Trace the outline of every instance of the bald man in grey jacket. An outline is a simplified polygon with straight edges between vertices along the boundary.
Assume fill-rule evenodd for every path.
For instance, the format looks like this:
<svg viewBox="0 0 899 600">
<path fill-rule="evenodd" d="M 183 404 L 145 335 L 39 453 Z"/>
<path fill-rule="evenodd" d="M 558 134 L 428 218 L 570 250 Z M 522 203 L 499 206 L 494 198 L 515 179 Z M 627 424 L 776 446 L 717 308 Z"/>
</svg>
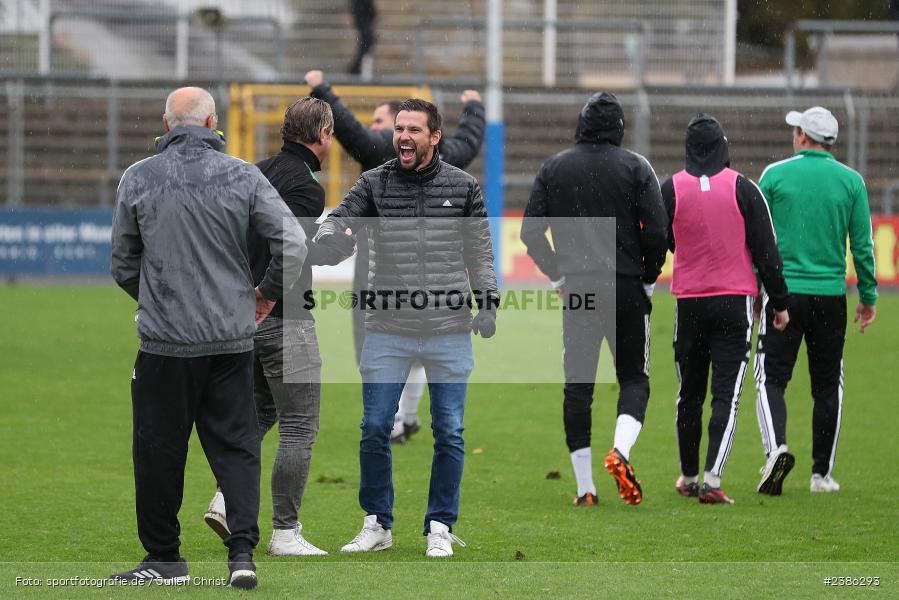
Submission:
<svg viewBox="0 0 899 600">
<path fill-rule="evenodd" d="M 256 587 L 256 574 L 251 555 L 259 539 L 260 441 L 253 398 L 253 338 L 257 325 L 298 278 L 306 255 L 305 234 L 274 188 L 255 166 L 225 154 L 212 96 L 201 88 L 180 88 L 168 97 L 163 123 L 167 133 L 157 140 L 157 154 L 128 167 L 120 180 L 112 232 L 111 272 L 115 280 L 137 303 L 137 329 L 141 344 L 132 374 L 133 448 L 138 535 L 148 555 L 136 568 L 113 576 L 117 581 L 154 580 L 170 584 L 189 581 L 186 561 L 180 556 L 178 512 L 182 501 L 184 469 L 191 430 L 195 426 L 211 468 L 227 499 L 230 586 L 244 588 Z M 248 254 L 248 235 L 251 230 L 267 240 L 272 258 L 263 281 L 254 289 Z"/>
</svg>

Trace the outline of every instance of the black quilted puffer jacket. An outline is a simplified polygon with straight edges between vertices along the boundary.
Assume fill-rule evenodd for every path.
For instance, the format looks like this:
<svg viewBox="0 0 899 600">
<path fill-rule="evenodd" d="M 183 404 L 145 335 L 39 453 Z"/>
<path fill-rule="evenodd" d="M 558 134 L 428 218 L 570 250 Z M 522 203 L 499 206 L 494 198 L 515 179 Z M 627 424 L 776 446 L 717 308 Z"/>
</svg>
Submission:
<svg viewBox="0 0 899 600">
<path fill-rule="evenodd" d="M 401 335 L 430 335 L 469 332 L 471 320 L 470 304 L 478 305 L 480 300 L 491 298 L 494 307 L 498 301 L 497 283 L 493 265 L 494 258 L 487 216 L 479 184 L 470 174 L 441 161 L 436 152 L 434 159 L 421 171 L 410 171 L 400 168 L 396 159 L 364 173 L 345 198 L 320 227 L 315 243 L 327 243 L 326 237 L 336 231 L 366 227 L 371 241 L 371 252 L 367 291 L 355 290 L 366 313 L 366 330 Z"/>
</svg>

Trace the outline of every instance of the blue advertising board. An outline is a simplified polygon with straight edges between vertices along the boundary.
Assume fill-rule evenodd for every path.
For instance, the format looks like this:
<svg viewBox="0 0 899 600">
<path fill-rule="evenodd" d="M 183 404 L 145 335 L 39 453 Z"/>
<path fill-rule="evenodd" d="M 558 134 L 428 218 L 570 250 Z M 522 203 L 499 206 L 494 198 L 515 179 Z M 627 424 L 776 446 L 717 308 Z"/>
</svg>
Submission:
<svg viewBox="0 0 899 600">
<path fill-rule="evenodd" d="M 112 209 L 0 209 L 0 276 L 109 276 L 112 213 Z"/>
</svg>

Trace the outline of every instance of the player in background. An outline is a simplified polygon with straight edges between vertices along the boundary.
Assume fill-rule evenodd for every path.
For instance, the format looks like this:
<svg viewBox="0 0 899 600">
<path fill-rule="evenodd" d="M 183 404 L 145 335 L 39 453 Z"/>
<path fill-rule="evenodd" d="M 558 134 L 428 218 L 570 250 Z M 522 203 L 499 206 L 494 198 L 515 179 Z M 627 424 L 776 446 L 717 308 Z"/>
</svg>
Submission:
<svg viewBox="0 0 899 600">
<path fill-rule="evenodd" d="M 393 145 L 393 125 L 400 101 L 392 100 L 381 103 L 374 110 L 370 127 L 366 129 L 333 91 L 320 70 L 313 70 L 306 73 L 305 80 L 312 88 L 311 95 L 324 100 L 331 106 L 334 113 L 336 139 L 360 165 L 363 172 L 375 168 L 396 157 Z M 475 159 L 483 143 L 485 124 L 485 111 L 479 93 L 474 90 L 465 90 L 460 97 L 463 107 L 456 134 L 443 136 L 438 145 L 441 160 L 451 165 L 464 169 Z M 418 410 L 426 385 L 425 369 L 418 363 L 412 369 L 403 391 L 391 436 L 392 442 L 403 444 L 421 428 Z M 366 288 L 369 271 L 369 246 L 364 230 L 357 233 L 357 250 L 354 269 L 353 290 L 357 293 Z M 360 357 L 365 334 L 363 310 L 353 310 L 353 331 L 357 363 Z"/>
<path fill-rule="evenodd" d="M 846 294 L 846 244 L 847 236 L 858 279 L 859 300 L 854 319 L 862 333 L 875 320 L 877 295 L 870 210 L 863 176 L 836 160 L 830 152 L 838 136 L 838 122 L 829 110 L 817 105 L 803 112 L 790 111 L 785 122 L 792 127 L 793 157 L 769 165 L 763 172 L 759 184 L 770 207 L 789 292 L 788 306 L 791 318 L 789 326 L 783 331 L 771 328 L 774 317 L 772 303 L 765 298 L 755 361 L 755 374 L 758 393 L 757 415 L 767 459 L 758 488 L 759 493 L 781 495 L 783 480 L 795 462 L 786 445 L 786 394 L 801 342 L 805 338 L 814 407 L 812 422 L 812 474 L 809 487 L 812 492 L 837 492 L 841 486 L 832 476 L 842 417 L 843 391 L 843 352 L 847 321 Z"/>
<path fill-rule="evenodd" d="M 565 382 L 563 407 L 566 438 L 577 483 L 576 505 L 594 505 L 597 500 L 592 474 L 591 435 L 593 394 L 601 342 L 605 336 L 614 355 L 618 382 L 620 387 L 613 445 L 603 464 L 616 481 L 621 499 L 634 506 L 642 502 L 642 489 L 630 463 L 630 453 L 642 427 L 649 396 L 649 366 L 651 293 L 666 257 L 666 220 L 658 180 L 647 159 L 621 147 L 625 126 L 623 109 L 615 96 L 604 92 L 591 96 L 579 115 L 574 146 L 546 160 L 537 175 L 524 216 L 520 237 L 534 261 L 562 295 L 569 308 L 573 297 L 597 294 L 600 310 L 567 310 L 563 312 L 563 333 Z M 603 233 L 588 232 L 595 218 L 615 218 L 616 235 L 612 245 Z M 606 315 L 602 305 L 616 307 L 615 315 Z M 549 227 L 553 238 L 554 249 L 545 236 Z"/>
<path fill-rule="evenodd" d="M 701 504 L 734 503 L 721 488 L 721 481 L 736 431 L 738 406 L 750 357 L 754 302 L 759 292 L 756 268 L 774 309 L 773 326 L 781 331 L 788 323 L 787 290 L 770 216 L 764 197 L 753 182 L 730 167 L 728 142 L 720 123 L 712 116 L 701 112 L 690 121 L 686 133 L 685 167 L 660 186 L 669 220 L 669 247 L 674 253 L 674 267 L 671 291 L 677 297 L 674 342 L 675 364 L 680 384 L 677 399 L 677 429 L 681 474 L 674 487 L 683 497 L 698 497 Z M 708 386 L 711 365 L 711 415 L 708 425 L 708 442 L 702 486 L 698 485 L 703 406 Z"/>
</svg>

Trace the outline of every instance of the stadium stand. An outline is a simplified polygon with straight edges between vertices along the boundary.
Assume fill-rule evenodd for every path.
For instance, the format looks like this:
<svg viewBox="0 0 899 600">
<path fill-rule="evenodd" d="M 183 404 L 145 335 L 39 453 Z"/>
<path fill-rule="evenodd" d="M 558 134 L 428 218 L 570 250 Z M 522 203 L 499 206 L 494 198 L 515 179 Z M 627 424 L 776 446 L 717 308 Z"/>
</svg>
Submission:
<svg viewBox="0 0 899 600">
<path fill-rule="evenodd" d="M 175 58 L 173 26 L 179 9 L 190 13 L 200 7 L 218 7 L 229 17 L 221 31 L 199 22 L 190 23 L 188 74 L 192 82 L 214 81 L 223 126 L 227 131 L 227 82 L 279 78 L 298 82 L 309 68 L 322 68 L 335 82 L 352 83 L 342 74 L 355 47 L 355 33 L 348 12 L 330 0 L 196 0 L 152 2 L 145 0 L 53 0 L 50 7 L 60 14 L 87 11 L 108 13 L 94 22 L 60 18 L 53 46 L 52 78 L 36 78 L 38 22 L 34 0 L 0 1 L 0 71 L 7 73 L 0 86 L 0 186 L 7 204 L 66 206 L 110 205 L 121 168 L 150 153 L 153 138 L 160 133 L 159 115 L 162 98 L 177 83 L 156 81 L 155 77 L 171 78 Z M 505 39 L 506 205 L 512 209 L 524 207 L 534 174 L 546 157 L 571 143 L 577 113 L 591 89 L 613 87 L 629 111 L 625 145 L 649 156 L 661 179 L 678 169 L 682 162 L 683 129 L 696 110 L 712 111 L 724 124 L 732 141 L 734 166 L 756 179 L 766 163 L 790 154 L 790 140 L 782 119 L 787 110 L 819 103 L 830 107 L 842 122 L 836 156 L 866 174 L 875 211 L 899 164 L 899 98 L 885 90 L 800 89 L 791 94 L 775 84 L 763 89 L 713 86 L 720 70 L 721 2 L 698 0 L 664 6 L 644 0 L 607 0 L 599 4 L 559 0 L 559 20 L 588 24 L 559 36 L 557 87 L 541 88 L 541 31 L 527 20 L 542 17 L 542 0 L 515 0 L 504 3 Z M 428 82 L 451 130 L 456 125 L 459 92 L 466 87 L 484 87 L 483 24 L 486 0 L 434 3 L 380 0 L 375 73 L 405 83 Z M 646 88 L 637 88 L 632 77 L 634 33 L 613 32 L 597 37 L 588 26 L 599 19 L 640 19 L 647 30 Z M 110 47 L 91 47 L 75 41 L 65 28 L 88 23 Z M 107 80 L 112 61 L 98 63 L 97 53 L 113 57 L 142 55 L 145 60 L 122 63 L 131 78 Z M 280 141 L 275 126 L 259 126 L 259 154 L 275 152 Z M 164 15 L 153 24 L 123 17 L 123 8 L 133 13 Z M 354 163 L 342 160 L 341 186 L 352 184 Z M 371 103 L 353 100 L 350 106 L 362 116 L 370 114 Z M 482 156 L 469 168 L 476 176 L 483 176 Z M 262 20 L 241 20 L 253 15 Z"/>
<path fill-rule="evenodd" d="M 150 154 L 153 140 L 160 132 L 160 104 L 170 87 L 161 83 L 151 87 L 120 84 L 114 87 L 104 82 L 44 82 L 32 79 L 25 85 L 23 141 L 25 161 L 24 200 L 30 205 L 89 206 L 111 202 L 120 169 Z M 625 146 L 646 152 L 661 178 L 671 174 L 682 164 L 684 126 L 699 109 L 715 113 L 724 123 L 731 141 L 734 166 L 756 179 L 766 164 L 791 152 L 789 132 L 782 120 L 786 109 L 820 103 L 831 107 L 844 126 L 835 151 L 837 158 L 858 164 L 864 159 L 873 207 L 877 207 L 882 189 L 891 181 L 899 162 L 899 101 L 888 95 L 852 96 L 858 113 L 864 105 L 868 111 L 866 157 L 859 149 L 862 135 L 850 127 L 843 94 L 797 93 L 791 101 L 783 92 L 738 90 L 719 91 L 712 95 L 703 90 L 649 90 L 649 148 L 639 148 L 634 136 L 636 96 L 630 92 L 620 95 L 629 112 Z M 545 158 L 571 143 L 576 117 L 588 90 L 557 90 L 551 93 L 522 88 L 506 99 L 506 135 L 507 207 L 523 208 L 534 175 Z M 453 130 L 459 111 L 458 88 L 434 88 L 433 94 L 446 116 L 446 128 Z M 115 163 L 110 165 L 109 94 L 120 95 L 116 106 L 118 127 Z M 275 125 L 260 131 L 259 157 L 274 152 L 280 142 Z M 10 155 L 9 142 L 0 144 L 0 190 L 6 190 Z M 8 142 L 13 124 L 11 111 L 0 111 L 0 139 Z M 361 116 L 367 116 L 371 107 L 357 100 L 349 103 Z M 483 160 L 480 156 L 469 169 L 477 176 L 483 176 Z M 341 161 L 347 172 L 344 182 L 353 182 L 353 161 Z M 0 88 L 0 104 L 9 104 L 9 86 Z M 223 94 L 219 91 L 220 112 L 224 117 Z"/>
<path fill-rule="evenodd" d="M 348 13 L 327 0 L 267 0 L 259 2 L 228 0 L 151 2 L 147 0 L 51 0 L 53 71 L 139 79 L 164 77 L 174 68 L 178 14 L 189 16 L 188 70 L 193 77 L 271 80 L 277 76 L 298 78 L 309 68 L 320 67 L 332 73 L 344 69 L 355 48 L 355 32 Z M 629 85 L 641 47 L 645 43 L 648 81 L 656 83 L 720 82 L 723 67 L 724 24 L 723 3 L 713 0 L 698 0 L 660 8 L 649 0 L 607 0 L 602 3 L 559 1 L 558 80 L 561 85 L 589 84 L 601 77 Z M 379 0 L 378 39 L 374 52 L 376 73 L 402 77 L 427 75 L 430 79 L 483 80 L 485 0 L 440 3 Z M 533 85 L 541 83 L 542 0 L 519 0 L 505 3 L 505 81 L 517 85 Z M 4 29 L 35 36 L 43 25 L 35 0 L 3 0 L 0 7 L 17 14 Z M 644 34 L 624 28 L 599 29 L 596 23 L 627 19 L 645 29 Z M 19 62 L 36 64 L 37 45 L 33 38 L 29 46 L 18 48 Z M 196 10 L 219 11 L 226 18 L 208 22 Z M 81 60 L 65 61 L 65 54 L 77 55 Z M 0 64 L 0 70 L 13 70 L 12 64 Z"/>
</svg>

